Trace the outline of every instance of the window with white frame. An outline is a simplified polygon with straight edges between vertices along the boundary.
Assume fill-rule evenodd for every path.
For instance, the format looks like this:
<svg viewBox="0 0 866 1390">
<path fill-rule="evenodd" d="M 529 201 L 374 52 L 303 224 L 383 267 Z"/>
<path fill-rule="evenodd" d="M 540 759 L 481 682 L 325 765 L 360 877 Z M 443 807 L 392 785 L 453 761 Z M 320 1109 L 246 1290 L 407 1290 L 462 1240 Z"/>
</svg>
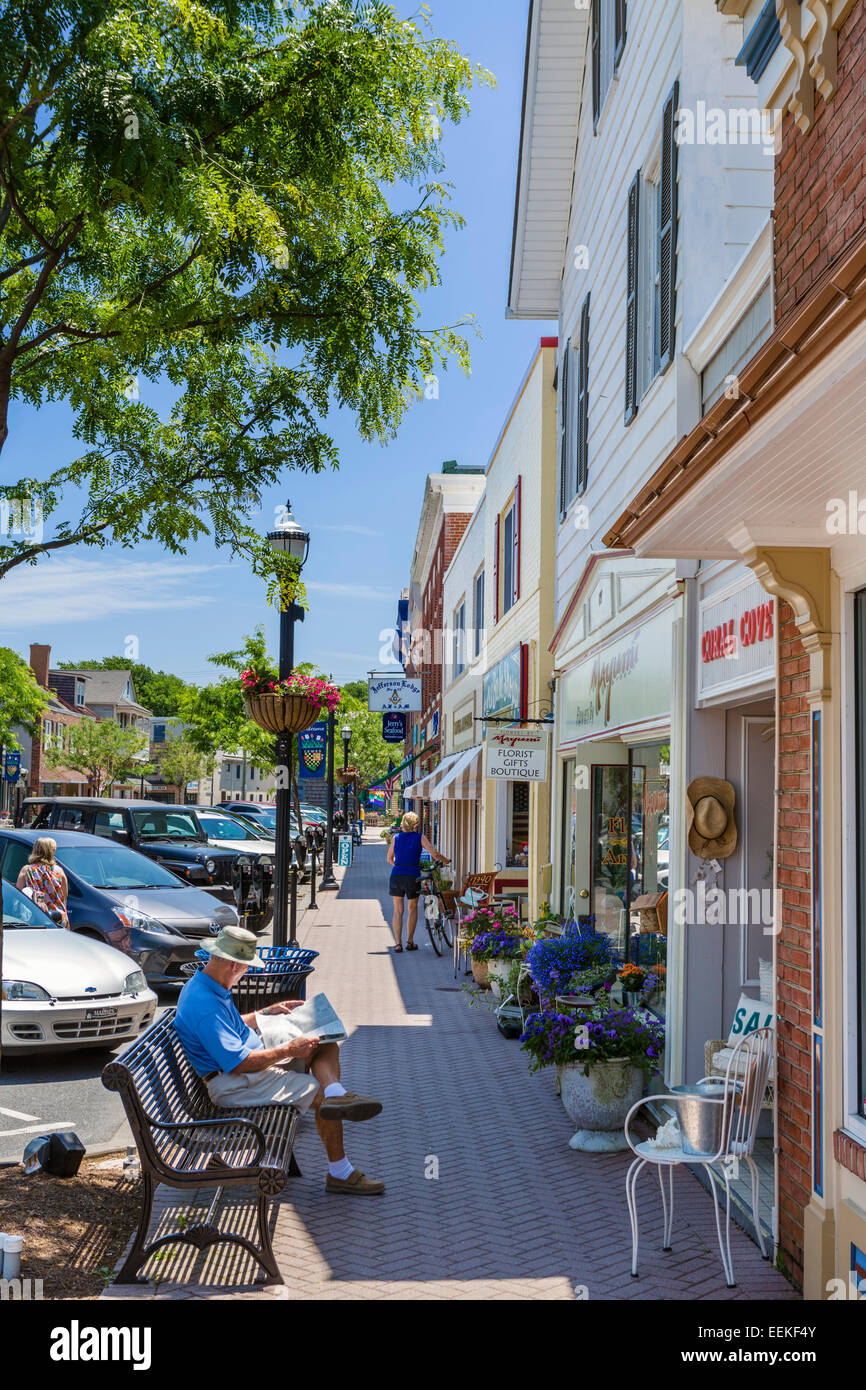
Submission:
<svg viewBox="0 0 866 1390">
<path fill-rule="evenodd" d="M 474 654 L 476 658 L 480 656 L 483 644 L 484 622 L 484 572 L 483 568 L 474 579 L 474 610 L 473 619 L 474 641 Z"/>
<path fill-rule="evenodd" d="M 592 0 L 591 32 L 593 88 L 593 122 L 596 129 L 613 79 L 617 74 L 626 42 L 626 0 Z"/>
<path fill-rule="evenodd" d="M 502 530 L 502 610 L 503 614 L 507 613 L 515 603 L 515 529 L 517 521 L 516 505 L 512 504 L 504 516 Z"/>
<path fill-rule="evenodd" d="M 642 398 L 658 374 L 661 360 L 659 330 L 660 263 L 659 259 L 660 205 L 660 145 L 657 146 L 640 176 L 640 192 L 638 212 L 638 294 L 637 371 L 638 399 Z"/>
<path fill-rule="evenodd" d="M 467 662 L 466 643 L 466 604 L 464 599 L 455 611 L 454 616 L 453 641 L 453 674 L 455 680 L 465 671 Z"/>
<path fill-rule="evenodd" d="M 83 706 L 85 702 L 85 689 L 83 681 L 76 681 L 75 702 L 77 706 Z"/>
</svg>

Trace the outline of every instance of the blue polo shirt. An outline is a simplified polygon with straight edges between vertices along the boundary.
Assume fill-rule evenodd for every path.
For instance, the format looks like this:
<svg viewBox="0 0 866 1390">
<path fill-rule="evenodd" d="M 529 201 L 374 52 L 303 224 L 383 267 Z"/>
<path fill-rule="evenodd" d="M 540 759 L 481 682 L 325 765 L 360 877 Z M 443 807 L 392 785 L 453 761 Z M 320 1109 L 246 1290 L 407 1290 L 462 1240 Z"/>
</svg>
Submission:
<svg viewBox="0 0 866 1390">
<path fill-rule="evenodd" d="M 201 1077 L 216 1072 L 232 1072 L 253 1050 L 262 1049 L 262 1038 L 244 1022 L 235 1005 L 230 992 L 200 969 L 184 986 L 180 994 L 174 1021 L 176 1030 L 194 1068 Z"/>
</svg>

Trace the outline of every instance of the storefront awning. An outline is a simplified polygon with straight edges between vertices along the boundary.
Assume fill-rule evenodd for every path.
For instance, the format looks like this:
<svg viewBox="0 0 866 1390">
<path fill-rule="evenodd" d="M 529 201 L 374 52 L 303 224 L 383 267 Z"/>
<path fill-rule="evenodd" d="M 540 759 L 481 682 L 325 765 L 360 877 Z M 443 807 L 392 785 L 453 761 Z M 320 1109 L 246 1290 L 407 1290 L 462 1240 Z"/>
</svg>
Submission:
<svg viewBox="0 0 866 1390">
<path fill-rule="evenodd" d="M 428 796 L 430 800 L 476 800 L 482 793 L 482 773 L 481 746 L 475 746 L 457 755 L 449 761 L 450 765 Z"/>
<path fill-rule="evenodd" d="M 446 778 L 463 756 L 462 754 L 454 754 L 447 757 L 431 772 L 417 782 L 404 788 L 404 797 L 413 800 L 434 800 L 439 799 L 435 793 L 444 778 Z"/>
</svg>

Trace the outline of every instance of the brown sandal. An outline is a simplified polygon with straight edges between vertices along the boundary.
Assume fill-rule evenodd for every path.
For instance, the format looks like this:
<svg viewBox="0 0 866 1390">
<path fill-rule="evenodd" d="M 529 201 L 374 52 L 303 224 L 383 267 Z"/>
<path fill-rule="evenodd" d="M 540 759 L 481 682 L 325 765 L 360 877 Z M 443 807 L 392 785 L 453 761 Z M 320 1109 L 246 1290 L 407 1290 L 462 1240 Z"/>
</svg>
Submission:
<svg viewBox="0 0 866 1390">
<path fill-rule="evenodd" d="M 394 953 L 403 953 L 403 949 L 402 945 L 395 945 L 393 948 Z"/>
</svg>

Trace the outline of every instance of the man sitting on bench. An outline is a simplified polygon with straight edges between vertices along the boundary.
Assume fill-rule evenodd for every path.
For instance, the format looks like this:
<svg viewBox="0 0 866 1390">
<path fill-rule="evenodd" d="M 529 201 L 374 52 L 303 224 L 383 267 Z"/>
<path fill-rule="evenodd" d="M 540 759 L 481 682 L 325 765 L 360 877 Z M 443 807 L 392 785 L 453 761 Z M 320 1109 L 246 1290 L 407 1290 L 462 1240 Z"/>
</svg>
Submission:
<svg viewBox="0 0 866 1390">
<path fill-rule="evenodd" d="M 384 1192 L 384 1182 L 366 1178 L 344 1155 L 342 1121 L 364 1121 L 382 1112 L 382 1102 L 347 1091 L 340 1082 L 339 1045 L 301 1037 L 279 1047 L 265 1049 L 256 1028 L 256 1014 L 240 1016 L 230 991 L 252 965 L 266 965 L 256 954 L 256 937 L 241 927 L 229 926 L 202 946 L 212 957 L 205 967 L 188 980 L 180 994 L 174 1026 L 194 1069 L 203 1078 L 212 1101 L 220 1108 L 253 1107 L 278 1103 L 291 1104 L 304 1113 L 312 1105 L 318 1132 L 328 1157 L 327 1192 L 375 1196 Z M 296 1000 L 272 1005 L 260 1012 L 271 1014 L 290 1012 L 304 1001 Z"/>
</svg>

